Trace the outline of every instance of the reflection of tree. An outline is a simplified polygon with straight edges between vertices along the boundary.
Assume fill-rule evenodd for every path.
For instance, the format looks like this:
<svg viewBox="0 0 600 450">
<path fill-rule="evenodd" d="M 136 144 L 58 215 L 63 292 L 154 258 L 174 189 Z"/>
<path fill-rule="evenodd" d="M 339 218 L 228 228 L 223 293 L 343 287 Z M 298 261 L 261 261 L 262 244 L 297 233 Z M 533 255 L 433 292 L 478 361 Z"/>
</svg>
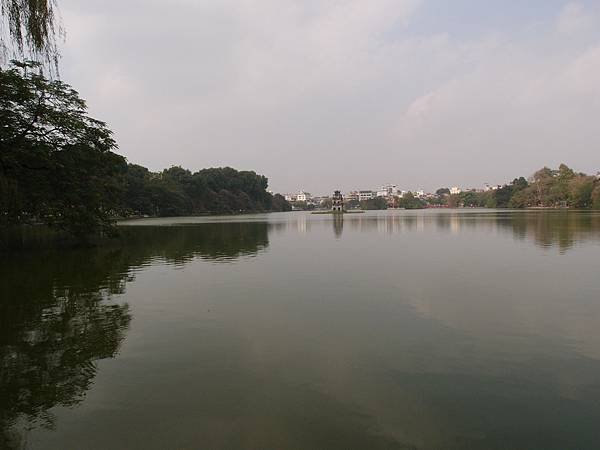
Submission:
<svg viewBox="0 0 600 450">
<path fill-rule="evenodd" d="M 110 295 L 121 291 L 121 284 L 115 279 L 110 254 L 105 258 L 91 258 L 92 264 L 86 265 L 85 252 L 76 252 L 71 257 L 59 258 L 55 255 L 32 254 L 1 262 L 0 267 L 7 276 L 2 288 L 2 301 L 0 305 L 0 433 L 0 443 L 6 446 L 17 445 L 18 435 L 10 429 L 19 418 L 31 423 L 39 422 L 44 426 L 52 426 L 53 420 L 48 411 L 51 407 L 78 404 L 90 386 L 96 373 L 95 361 L 116 355 L 130 321 L 128 306 L 110 302 Z"/>
<path fill-rule="evenodd" d="M 420 231 L 427 232 L 434 229 L 441 232 L 457 233 L 466 231 L 511 232 L 515 238 L 531 240 L 541 247 L 558 247 L 562 253 L 577 243 L 593 240 L 600 241 L 600 214 L 592 211 L 555 211 L 549 210 L 507 211 L 481 211 L 465 210 L 460 212 L 403 212 L 381 215 L 363 215 L 359 217 L 350 216 L 346 218 L 346 225 L 355 231 L 365 232 L 376 231 L 390 233 L 416 232 Z"/>
<path fill-rule="evenodd" d="M 54 421 L 48 411 L 51 407 L 74 405 L 81 401 L 92 384 L 97 371 L 96 360 L 115 356 L 124 337 L 131 318 L 127 305 L 114 302 L 111 297 L 124 292 L 126 282 L 133 278 L 133 269 L 158 256 L 175 263 L 185 263 L 196 257 L 222 261 L 230 261 L 241 256 L 251 256 L 268 246 L 268 226 L 264 223 L 217 223 L 178 227 L 127 227 L 122 230 L 120 241 L 104 247 L 40 252 L 32 251 L 0 256 L 0 270 L 3 282 L 0 286 L 0 448 L 18 445 L 19 438 L 14 426 L 19 420 L 51 427 Z"/>
<path fill-rule="evenodd" d="M 512 229 L 514 236 L 520 239 L 528 238 L 533 239 L 538 246 L 545 247 L 558 247 L 561 252 L 568 250 L 579 241 L 596 240 L 600 239 L 600 215 L 589 213 L 558 211 L 560 212 L 538 212 L 512 215 L 510 221 L 502 221 L 501 225 Z"/>
<path fill-rule="evenodd" d="M 170 262 L 183 263 L 191 260 L 195 257 L 212 260 L 223 261 L 231 261 L 243 256 L 252 256 L 268 246 L 268 234 L 270 225 L 266 223 L 237 223 L 226 222 L 222 223 L 209 223 L 186 226 L 158 227 L 142 226 L 122 227 L 120 238 L 128 252 L 137 255 L 139 260 L 148 257 L 162 256 Z"/>
</svg>

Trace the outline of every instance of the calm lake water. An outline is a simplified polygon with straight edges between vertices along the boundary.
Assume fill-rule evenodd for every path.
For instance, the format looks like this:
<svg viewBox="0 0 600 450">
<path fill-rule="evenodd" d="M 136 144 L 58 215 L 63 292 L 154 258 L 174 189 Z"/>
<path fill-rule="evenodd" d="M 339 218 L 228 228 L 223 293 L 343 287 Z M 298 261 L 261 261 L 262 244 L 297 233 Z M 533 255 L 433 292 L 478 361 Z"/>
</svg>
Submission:
<svg viewBox="0 0 600 450">
<path fill-rule="evenodd" d="M 600 449 L 600 214 L 587 212 L 474 210 L 470 211 L 388 211 L 343 216 L 284 213 L 222 218 L 153 219 L 129 222 L 122 227 L 121 242 L 104 248 L 0 254 L 0 445 L 32 449 L 592 449 Z"/>
</svg>

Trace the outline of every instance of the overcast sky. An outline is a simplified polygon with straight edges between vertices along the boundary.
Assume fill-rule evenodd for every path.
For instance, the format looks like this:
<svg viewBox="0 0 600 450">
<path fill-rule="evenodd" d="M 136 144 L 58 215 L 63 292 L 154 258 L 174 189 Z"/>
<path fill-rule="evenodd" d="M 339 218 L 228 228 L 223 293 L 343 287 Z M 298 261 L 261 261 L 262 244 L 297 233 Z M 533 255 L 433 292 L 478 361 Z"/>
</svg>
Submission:
<svg viewBox="0 0 600 450">
<path fill-rule="evenodd" d="M 111 0 L 98 1 L 60 0 L 60 7 L 67 33 L 60 74 L 86 98 L 92 115 L 107 122 L 114 131 L 122 155 L 155 171 L 175 164 L 194 170 L 218 165 L 254 170 L 269 177 L 271 188 L 280 193 L 302 189 L 315 193 L 328 193 L 334 189 L 373 188 L 391 181 L 405 189 L 433 190 L 441 186 L 477 187 L 486 183 L 502 183 L 522 174 L 526 176 L 544 165 L 556 166 L 562 161 L 580 171 L 600 171 L 600 3 L 596 0 L 569 2 L 554 0 Z"/>
</svg>

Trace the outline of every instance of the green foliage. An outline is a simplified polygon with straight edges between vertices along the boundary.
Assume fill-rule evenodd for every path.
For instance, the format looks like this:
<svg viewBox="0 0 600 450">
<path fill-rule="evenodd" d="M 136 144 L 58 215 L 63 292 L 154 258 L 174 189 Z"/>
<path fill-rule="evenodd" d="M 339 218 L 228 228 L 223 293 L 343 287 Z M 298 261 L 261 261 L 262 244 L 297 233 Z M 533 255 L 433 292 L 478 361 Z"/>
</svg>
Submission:
<svg viewBox="0 0 600 450">
<path fill-rule="evenodd" d="M 111 132 L 104 123 L 88 116 L 85 103 L 70 86 L 60 81 L 47 79 L 40 71 L 40 64 L 31 62 L 22 63 L 14 62 L 11 68 L 0 71 L 0 192 L 0 224 L 4 229 L 14 225 L 42 223 L 68 232 L 80 238 L 114 231 L 114 218 L 118 215 L 140 215 L 167 216 L 209 213 L 227 213 L 253 211 L 290 210 L 290 205 L 282 198 L 275 199 L 266 191 L 268 179 L 251 171 L 238 171 L 229 167 L 206 169 L 193 173 L 180 167 L 172 167 L 159 173 L 153 173 L 141 166 L 126 163 L 125 159 L 113 152 L 117 147 Z"/>
<path fill-rule="evenodd" d="M 280 194 L 275 194 L 272 201 L 271 208 L 272 211 L 281 212 L 291 211 L 292 209 L 290 203 L 284 199 L 286 198 Z"/>
<path fill-rule="evenodd" d="M 439 189 L 435 198 L 429 200 L 430 205 L 437 205 L 442 201 L 449 207 L 473 207 L 506 208 L 547 207 L 592 208 L 600 208 L 600 180 L 596 177 L 576 173 L 565 164 L 561 164 L 557 170 L 545 167 L 537 171 L 531 178 L 530 183 L 523 177 L 515 178 L 511 183 L 494 190 L 485 192 L 477 191 L 468 191 L 453 195 L 445 195 L 445 189 Z"/>
<path fill-rule="evenodd" d="M 398 199 L 398 207 L 406 209 L 421 209 L 425 207 L 426 203 L 422 200 L 415 196 L 410 192 L 408 192 Z"/>
<path fill-rule="evenodd" d="M 85 103 L 70 86 L 60 81 L 47 79 L 39 73 L 39 63 L 14 63 L 10 69 L 0 71 L 0 180 L 0 225 L 4 225 L 42 222 L 81 236 L 111 229 L 111 218 L 118 206 L 120 186 L 118 178 L 126 169 L 125 159 L 111 151 L 117 147 L 104 123 L 87 116 Z"/>
<path fill-rule="evenodd" d="M 349 210 L 350 209 L 359 209 L 360 207 L 360 203 L 359 201 L 355 199 L 350 199 L 352 200 L 347 200 L 344 205 L 345 209 Z"/>
<path fill-rule="evenodd" d="M 600 182 L 597 181 L 591 197 L 592 207 L 594 209 L 600 209 Z"/>
<path fill-rule="evenodd" d="M 55 11 L 56 7 L 56 0 L 0 0 L 0 51 L 7 51 L 16 57 L 26 57 L 46 62 L 53 69 L 57 68 L 58 59 L 57 36 L 64 34 Z M 0 54 L 0 58 L 5 55 Z"/>
<path fill-rule="evenodd" d="M 376 197 L 371 199 L 362 201 L 360 203 L 360 208 L 364 210 L 387 210 L 387 200 L 382 197 Z"/>
<path fill-rule="evenodd" d="M 304 201 L 295 201 L 297 202 L 293 202 L 293 205 L 294 209 L 299 210 L 309 211 L 315 209 L 315 205 L 311 203 L 308 203 Z"/>
<path fill-rule="evenodd" d="M 129 165 L 125 174 L 122 204 L 124 215 L 173 216 L 205 214 L 226 214 L 244 212 L 277 211 L 288 211 L 292 208 L 282 196 L 273 197 L 266 189 L 268 182 L 267 178 L 252 171 L 238 171 L 229 167 L 205 169 L 193 173 L 176 165 L 159 173 L 153 173 L 140 166 Z"/>
</svg>

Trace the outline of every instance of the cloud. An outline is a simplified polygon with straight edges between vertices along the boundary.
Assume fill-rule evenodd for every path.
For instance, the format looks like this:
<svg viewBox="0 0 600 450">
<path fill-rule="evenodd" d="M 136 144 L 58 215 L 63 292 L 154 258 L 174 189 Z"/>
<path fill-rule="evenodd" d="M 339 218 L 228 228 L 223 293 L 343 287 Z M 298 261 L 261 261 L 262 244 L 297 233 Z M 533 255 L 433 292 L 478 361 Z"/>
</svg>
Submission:
<svg viewBox="0 0 600 450">
<path fill-rule="evenodd" d="M 557 22 L 557 30 L 561 33 L 568 34 L 580 32 L 584 31 L 594 24 L 592 18 L 586 13 L 582 4 L 574 2 L 565 5 L 558 17 Z"/>
<path fill-rule="evenodd" d="M 422 2 L 415 0 L 259 0 L 178 0 L 174 3 L 155 0 L 109 1 L 93 4 L 64 0 L 61 4 L 68 33 L 62 73 L 88 100 L 92 113 L 115 129 L 121 152 L 133 161 L 157 169 L 177 163 L 192 169 L 215 165 L 230 165 L 267 174 L 276 190 L 286 191 L 303 187 L 314 192 L 327 192 L 335 188 L 373 187 L 392 180 L 407 188 L 496 183 L 564 159 L 580 170 L 598 169 L 599 156 L 589 148 L 600 139 L 594 118 L 598 116 L 599 37 L 598 16 L 573 3 L 554 13 L 552 19 L 520 24 L 516 30 L 495 30 L 460 38 L 441 29 L 419 31 Z"/>
</svg>

